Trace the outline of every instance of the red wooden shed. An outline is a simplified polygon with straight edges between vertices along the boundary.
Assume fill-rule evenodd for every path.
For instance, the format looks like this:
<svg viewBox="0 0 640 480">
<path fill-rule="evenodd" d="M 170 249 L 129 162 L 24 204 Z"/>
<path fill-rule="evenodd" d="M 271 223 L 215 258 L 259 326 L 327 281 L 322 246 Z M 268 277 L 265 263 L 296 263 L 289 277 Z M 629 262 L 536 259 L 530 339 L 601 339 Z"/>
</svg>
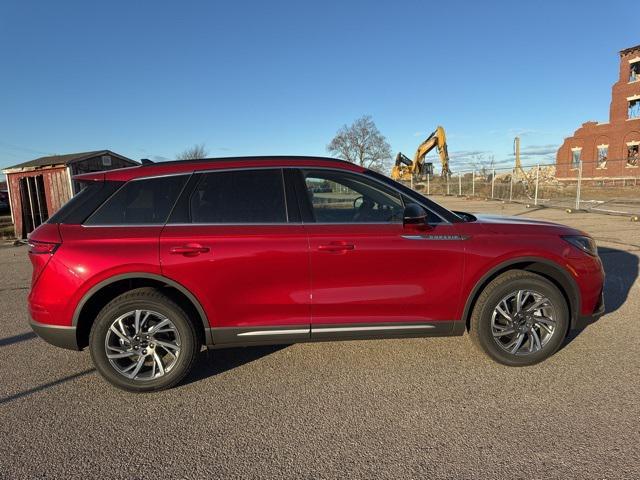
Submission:
<svg viewBox="0 0 640 480">
<path fill-rule="evenodd" d="M 71 178 L 77 174 L 121 168 L 138 165 L 135 161 L 108 150 L 97 151 L 58 155 L 38 158 L 3 170 L 7 178 L 10 208 L 17 238 L 27 238 L 28 234 L 44 222 L 82 188 Z"/>
</svg>

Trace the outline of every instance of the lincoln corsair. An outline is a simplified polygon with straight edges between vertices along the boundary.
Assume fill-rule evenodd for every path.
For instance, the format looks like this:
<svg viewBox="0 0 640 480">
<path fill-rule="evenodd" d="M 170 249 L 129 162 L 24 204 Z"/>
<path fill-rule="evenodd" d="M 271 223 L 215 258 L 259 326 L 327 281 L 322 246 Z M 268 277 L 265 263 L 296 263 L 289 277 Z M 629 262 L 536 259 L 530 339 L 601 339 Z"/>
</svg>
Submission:
<svg viewBox="0 0 640 480">
<path fill-rule="evenodd" d="M 215 348 L 321 341 L 462 335 L 466 331 L 480 349 L 499 363 L 512 366 L 531 365 L 549 357 L 561 346 L 569 331 L 603 314 L 603 269 L 592 237 L 575 229 L 543 221 L 452 212 L 416 192 L 380 174 L 340 160 L 310 157 L 250 157 L 167 162 L 75 176 L 85 188 L 29 237 L 29 256 L 34 269 L 28 303 L 32 329 L 53 345 L 76 350 L 88 347 L 96 368 L 104 378 L 116 386 L 131 391 L 152 391 L 174 386 L 187 375 L 203 346 Z"/>
</svg>

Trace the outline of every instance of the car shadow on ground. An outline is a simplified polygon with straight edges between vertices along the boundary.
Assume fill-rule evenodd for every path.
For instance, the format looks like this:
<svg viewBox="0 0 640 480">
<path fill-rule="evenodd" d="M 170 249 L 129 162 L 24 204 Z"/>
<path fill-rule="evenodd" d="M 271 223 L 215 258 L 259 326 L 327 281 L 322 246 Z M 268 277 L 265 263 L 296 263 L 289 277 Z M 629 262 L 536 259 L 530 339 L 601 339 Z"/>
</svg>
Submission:
<svg viewBox="0 0 640 480">
<path fill-rule="evenodd" d="M 0 347 L 2 347 L 29 340 L 36 338 L 36 335 L 33 331 L 24 333 L 4 338 L 0 338 Z"/>
<path fill-rule="evenodd" d="M 180 384 L 185 385 L 199 381 L 225 372 L 260 359 L 264 357 L 288 347 L 290 345 L 270 345 L 268 346 L 261 346 L 245 347 L 222 349 L 211 349 L 201 351 L 194 367 L 190 374 Z"/>
<path fill-rule="evenodd" d="M 90 368 L 80 372 L 63 377 L 44 384 L 39 385 L 26 390 L 21 391 L 11 395 L 0 397 L 0 405 L 14 401 L 57 386 L 84 376 L 92 374 L 96 371 L 95 368 Z"/>
<path fill-rule="evenodd" d="M 606 314 L 614 312 L 620 308 L 626 301 L 631 289 L 639 275 L 639 261 L 638 256 L 626 251 L 622 250 L 605 247 L 599 247 L 598 251 L 602 261 L 606 277 L 604 294 L 605 300 Z"/>
<path fill-rule="evenodd" d="M 634 284 L 639 275 L 639 261 L 638 256 L 630 252 L 623 250 L 605 247 L 599 247 L 598 252 L 603 264 L 605 275 L 604 297 L 605 307 L 605 315 L 608 315 L 618 310 L 625 303 Z M 584 331 L 590 325 L 586 325 L 569 333 L 565 342 L 564 346 L 566 346 Z"/>
</svg>

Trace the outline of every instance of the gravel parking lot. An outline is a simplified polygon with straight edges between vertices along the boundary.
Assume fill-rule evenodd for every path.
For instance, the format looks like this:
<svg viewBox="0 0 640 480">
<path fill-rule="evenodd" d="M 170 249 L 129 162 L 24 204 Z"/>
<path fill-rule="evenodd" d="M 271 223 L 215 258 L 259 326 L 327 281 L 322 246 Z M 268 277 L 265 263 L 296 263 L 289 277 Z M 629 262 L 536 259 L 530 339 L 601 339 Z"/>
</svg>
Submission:
<svg viewBox="0 0 640 480">
<path fill-rule="evenodd" d="M 201 362 L 185 383 L 170 391 L 136 396 L 109 387 L 94 371 L 87 351 L 79 353 L 57 349 L 36 338 L 27 325 L 26 301 L 31 271 L 24 247 L 0 246 L 0 478 L 181 478 L 224 477 L 247 478 L 607 478 L 640 478 L 640 283 L 638 279 L 640 248 L 640 225 L 622 217 L 528 209 L 523 206 L 452 198 L 435 198 L 452 209 L 526 216 L 569 224 L 591 233 L 597 239 L 607 275 L 606 290 L 607 315 L 569 340 L 564 348 L 549 360 L 534 367 L 518 369 L 497 365 L 473 348 L 468 338 L 449 338 L 346 342 L 203 352 Z"/>
</svg>

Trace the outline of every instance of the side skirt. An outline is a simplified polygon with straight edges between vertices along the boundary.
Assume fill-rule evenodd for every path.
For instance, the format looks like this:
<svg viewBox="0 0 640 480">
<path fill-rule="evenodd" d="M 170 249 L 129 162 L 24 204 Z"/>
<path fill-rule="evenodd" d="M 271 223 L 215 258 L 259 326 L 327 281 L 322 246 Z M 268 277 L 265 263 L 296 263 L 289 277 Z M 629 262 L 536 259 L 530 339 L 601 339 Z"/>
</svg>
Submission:
<svg viewBox="0 0 640 480">
<path fill-rule="evenodd" d="M 261 345 L 288 344 L 310 342 L 353 340 L 405 338 L 416 338 L 436 336 L 448 336 L 459 335 L 464 331 L 457 327 L 460 321 L 440 321 L 428 323 L 375 323 L 304 325 L 295 325 L 260 327 L 222 327 L 209 329 L 209 337 L 211 342 L 208 346 L 214 348 L 222 348 Z"/>
</svg>

